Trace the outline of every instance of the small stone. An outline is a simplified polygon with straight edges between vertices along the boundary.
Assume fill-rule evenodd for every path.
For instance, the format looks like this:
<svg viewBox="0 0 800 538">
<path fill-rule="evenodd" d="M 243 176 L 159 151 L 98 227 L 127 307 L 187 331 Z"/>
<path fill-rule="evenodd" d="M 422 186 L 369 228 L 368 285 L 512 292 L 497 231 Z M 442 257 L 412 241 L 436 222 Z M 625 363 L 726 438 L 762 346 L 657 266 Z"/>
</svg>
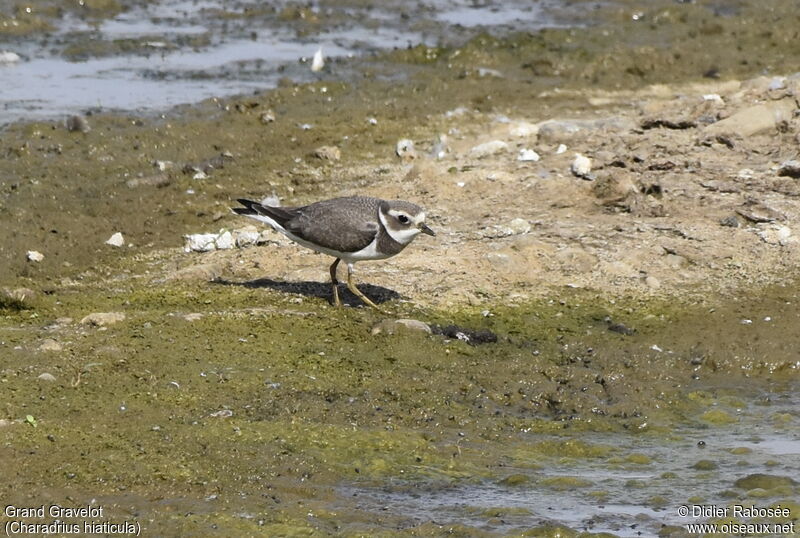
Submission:
<svg viewBox="0 0 800 538">
<path fill-rule="evenodd" d="M 648 275 L 644 280 L 645 283 L 649 288 L 654 289 L 658 289 L 661 285 L 660 281 L 656 278 L 652 276 Z"/>
<path fill-rule="evenodd" d="M 219 234 L 209 233 L 206 234 L 192 234 L 184 236 L 186 241 L 184 248 L 184 252 L 206 252 L 215 250 L 217 248 L 215 242 Z"/>
<path fill-rule="evenodd" d="M 518 155 L 517 160 L 523 162 L 536 162 L 540 160 L 540 156 L 536 151 L 529 149 L 521 149 Z"/>
<path fill-rule="evenodd" d="M 404 160 L 412 160 L 417 158 L 417 153 L 414 146 L 414 142 L 409 139 L 402 139 L 397 142 L 396 147 L 396 152 L 397 156 Z"/>
<path fill-rule="evenodd" d="M 720 224 L 721 226 L 737 228 L 741 225 L 740 224 L 738 218 L 734 215 L 730 215 L 720 220 Z"/>
<path fill-rule="evenodd" d="M 525 234 L 531 231 L 531 225 L 527 220 L 520 218 L 515 218 L 508 224 L 508 228 L 512 231 L 513 234 Z"/>
<path fill-rule="evenodd" d="M 171 161 L 161 160 L 154 160 L 152 165 L 160 171 L 166 171 L 175 168 L 175 163 Z"/>
<path fill-rule="evenodd" d="M 91 129 L 89 125 L 88 120 L 82 116 L 74 115 L 67 118 L 66 123 L 66 127 L 68 131 L 73 132 L 77 132 L 88 133 Z"/>
<path fill-rule="evenodd" d="M 507 151 L 509 146 L 506 142 L 499 140 L 493 140 L 473 147 L 470 151 L 470 157 L 479 159 L 503 152 Z"/>
<path fill-rule="evenodd" d="M 237 247 L 241 248 L 257 244 L 260 236 L 260 233 L 255 226 L 245 226 L 247 227 L 240 228 L 233 231 L 233 237 Z"/>
<path fill-rule="evenodd" d="M 334 146 L 321 146 L 314 151 L 314 156 L 322 160 L 334 161 L 338 161 L 341 157 L 341 153 L 340 149 Z"/>
<path fill-rule="evenodd" d="M 778 171 L 778 175 L 800 179 L 800 161 L 796 160 L 790 160 L 782 163 Z"/>
<path fill-rule="evenodd" d="M 510 135 L 516 137 L 526 137 L 537 136 L 539 131 L 539 125 L 533 124 L 526 122 L 519 122 L 512 126 L 509 132 Z"/>
<path fill-rule="evenodd" d="M 56 377 L 49 373 L 46 372 L 41 374 L 36 378 L 42 381 L 50 382 L 54 382 L 56 381 Z"/>
<path fill-rule="evenodd" d="M 121 312 L 109 312 L 107 313 L 92 313 L 81 319 L 80 323 L 83 325 L 89 325 L 99 327 L 113 324 L 126 320 L 126 315 Z"/>
<path fill-rule="evenodd" d="M 430 326 L 422 321 L 410 319 L 388 319 L 380 322 L 373 326 L 370 334 L 375 335 L 383 333 L 390 334 L 395 334 L 398 329 L 403 329 L 423 332 L 431 334 L 432 330 Z"/>
<path fill-rule="evenodd" d="M 40 352 L 41 351 L 54 352 L 58 352 L 62 351 L 63 347 L 55 340 L 51 338 L 46 338 L 43 342 L 39 347 Z"/>
<path fill-rule="evenodd" d="M 235 244 L 233 236 L 230 231 L 224 230 L 219 233 L 215 239 L 215 245 L 217 249 L 222 250 L 230 249 L 234 248 Z"/>
<path fill-rule="evenodd" d="M 125 245 L 125 241 L 123 235 L 119 232 L 115 232 L 105 243 L 111 246 L 117 247 L 121 247 Z"/>
<path fill-rule="evenodd" d="M 37 251 L 28 251 L 26 254 L 27 260 L 33 262 L 40 262 L 43 260 L 44 256 L 43 254 Z"/>
<path fill-rule="evenodd" d="M 268 124 L 274 122 L 276 118 L 274 111 L 270 109 L 261 114 L 260 116 L 260 120 L 262 124 Z"/>
<path fill-rule="evenodd" d="M 205 316 L 201 313 L 188 313 L 183 316 L 183 318 L 187 321 L 192 322 L 197 321 L 203 318 Z"/>
<path fill-rule="evenodd" d="M 561 154 L 566 152 L 568 148 L 567 147 L 565 144 L 561 143 L 562 144 L 559 144 L 555 152 L 557 154 Z"/>
<path fill-rule="evenodd" d="M 577 177 L 585 179 L 589 179 L 589 175 L 592 168 L 592 163 L 591 159 L 577 152 L 570 168 L 571 172 Z"/>
</svg>

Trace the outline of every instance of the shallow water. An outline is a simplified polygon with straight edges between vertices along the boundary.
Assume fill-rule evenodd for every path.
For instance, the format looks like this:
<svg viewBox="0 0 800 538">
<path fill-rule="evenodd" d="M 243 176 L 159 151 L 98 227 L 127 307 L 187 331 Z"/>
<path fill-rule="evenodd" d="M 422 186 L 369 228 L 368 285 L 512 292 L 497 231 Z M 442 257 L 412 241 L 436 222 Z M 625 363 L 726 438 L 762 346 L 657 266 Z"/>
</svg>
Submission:
<svg viewBox="0 0 800 538">
<path fill-rule="evenodd" d="M 443 0 L 414 6 L 393 2 L 374 7 L 356 2 L 301 9 L 284 2 L 166 0 L 135 8 L 104 20 L 83 19 L 69 14 L 54 22 L 57 30 L 46 38 L 1 44 L 0 48 L 19 52 L 23 60 L 13 65 L 0 65 L 0 76 L 4 87 L 0 99 L 0 124 L 30 118 L 45 119 L 96 109 L 147 112 L 160 111 L 176 105 L 273 88 L 283 76 L 299 82 L 320 78 L 309 70 L 308 60 L 320 46 L 330 62 L 323 76 L 336 79 L 337 68 L 331 66 L 331 59 L 368 55 L 372 51 L 463 40 L 481 30 L 504 31 L 514 29 L 533 30 L 565 23 L 565 12 L 556 13 L 559 2 L 505 2 L 478 6 L 457 0 Z M 114 50 L 118 42 L 125 42 L 128 49 Z M 99 57 L 95 48 L 98 43 L 106 47 Z M 338 76 L 348 78 L 348 72 L 340 69 Z"/>
<path fill-rule="evenodd" d="M 586 432 L 575 438 L 562 436 L 554 437 L 521 433 L 518 440 L 531 445 L 549 440 L 557 442 L 574 439 L 600 447 L 613 447 L 607 458 L 542 457 L 537 469 L 509 466 L 503 470 L 507 476 L 527 476 L 531 481 L 517 486 L 494 481 L 456 486 L 397 482 L 385 487 L 362 487 L 350 485 L 341 489 L 342 495 L 352 497 L 358 509 L 378 513 L 390 513 L 408 518 L 408 524 L 418 525 L 428 521 L 440 525 L 459 524 L 492 532 L 517 532 L 548 523 L 565 525 L 577 530 L 612 533 L 624 537 L 656 535 L 664 524 L 678 526 L 709 521 L 709 517 L 682 517 L 678 511 L 681 506 L 725 506 L 731 504 L 770 506 L 792 497 L 779 490 L 743 502 L 747 494 L 740 490 L 738 500 L 731 498 L 735 480 L 756 473 L 793 477 L 800 476 L 800 401 L 796 394 L 762 395 L 734 412 L 739 423 L 714 427 L 699 422 L 693 427 L 680 427 L 668 433 L 616 434 Z M 699 461 L 713 462 L 713 469 L 704 470 L 695 468 Z"/>
</svg>

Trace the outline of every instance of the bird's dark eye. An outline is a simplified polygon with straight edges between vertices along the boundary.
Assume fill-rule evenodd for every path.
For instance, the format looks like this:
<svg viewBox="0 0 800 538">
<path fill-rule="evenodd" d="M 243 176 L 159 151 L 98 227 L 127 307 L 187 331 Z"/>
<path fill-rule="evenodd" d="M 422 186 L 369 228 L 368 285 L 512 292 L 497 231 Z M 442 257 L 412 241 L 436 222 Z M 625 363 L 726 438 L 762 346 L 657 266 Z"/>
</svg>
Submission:
<svg viewBox="0 0 800 538">
<path fill-rule="evenodd" d="M 398 217 L 399 222 L 403 224 L 408 224 L 409 222 L 409 218 L 406 216 L 401 214 Z"/>
</svg>

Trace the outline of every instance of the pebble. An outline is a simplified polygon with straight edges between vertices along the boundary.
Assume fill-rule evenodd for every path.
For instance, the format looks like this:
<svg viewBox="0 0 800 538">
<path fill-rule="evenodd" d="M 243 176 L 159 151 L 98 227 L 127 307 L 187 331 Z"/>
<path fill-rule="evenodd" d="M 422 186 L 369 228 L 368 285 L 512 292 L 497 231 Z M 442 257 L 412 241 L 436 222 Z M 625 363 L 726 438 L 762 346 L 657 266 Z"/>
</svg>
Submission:
<svg viewBox="0 0 800 538">
<path fill-rule="evenodd" d="M 409 139 L 399 139 L 396 145 L 396 152 L 397 156 L 404 160 L 412 160 L 417 158 L 417 153 L 414 146 L 414 142 Z"/>
<path fill-rule="evenodd" d="M 37 262 L 37 263 L 42 261 L 44 257 L 45 256 L 41 253 L 37 251 L 27 251 L 26 256 L 28 261 Z"/>
<path fill-rule="evenodd" d="M 575 158 L 572 163 L 570 169 L 573 174 L 579 178 L 588 179 L 592 168 L 592 163 L 591 159 L 579 153 L 575 153 Z"/>
<path fill-rule="evenodd" d="M 470 156 L 479 159 L 502 152 L 507 151 L 509 146 L 506 142 L 499 140 L 493 140 L 473 147 L 470 151 Z"/>
<path fill-rule="evenodd" d="M 241 248 L 257 244 L 259 241 L 261 235 L 255 226 L 248 226 L 241 228 L 233 230 L 233 237 L 237 247 Z"/>
<path fill-rule="evenodd" d="M 800 161 L 796 160 L 790 160 L 782 163 L 778 170 L 778 176 L 786 176 L 798 179 L 800 179 Z"/>
<path fill-rule="evenodd" d="M 68 117 L 65 123 L 67 130 L 71 132 L 77 132 L 88 133 L 91 129 L 87 119 L 85 117 L 77 115 L 72 116 Z"/>
<path fill-rule="evenodd" d="M 334 146 L 321 146 L 314 151 L 314 156 L 322 160 L 335 161 L 339 161 L 341 157 L 341 153 L 340 149 Z"/>
<path fill-rule="evenodd" d="M 61 344 L 60 344 L 55 340 L 51 338 L 46 338 L 43 342 L 39 347 L 40 351 L 56 352 L 60 352 L 63 348 Z"/>
<path fill-rule="evenodd" d="M 117 247 L 121 247 L 125 245 L 125 241 L 123 235 L 119 232 L 115 232 L 105 243 L 111 246 Z"/>
<path fill-rule="evenodd" d="M 49 373 L 46 372 L 41 374 L 36 378 L 42 381 L 50 382 L 54 382 L 56 381 L 56 377 Z"/>
<path fill-rule="evenodd" d="M 644 281 L 647 286 L 652 289 L 658 289 L 661 285 L 660 281 L 656 278 L 652 276 L 647 276 Z"/>
<path fill-rule="evenodd" d="M 509 132 L 511 136 L 518 137 L 526 137 L 537 136 L 539 132 L 539 125 L 533 124 L 526 122 L 521 122 L 513 125 Z"/>
<path fill-rule="evenodd" d="M 531 225 L 527 220 L 520 218 L 515 218 L 508 224 L 508 228 L 515 234 L 525 234 L 531 231 Z"/>
<path fill-rule="evenodd" d="M 737 228 L 741 225 L 740 224 L 738 218 L 734 215 L 730 215 L 720 220 L 720 224 L 721 226 Z"/>
<path fill-rule="evenodd" d="M 117 323 L 126 320 L 126 315 L 121 312 L 115 312 L 101 313 L 92 313 L 81 319 L 80 323 L 83 325 L 88 325 L 100 327 Z"/>
<path fill-rule="evenodd" d="M 269 109 L 261 114 L 260 116 L 260 120 L 262 124 L 268 124 L 274 122 L 276 118 L 275 114 L 273 110 Z"/>
<path fill-rule="evenodd" d="M 521 149 L 517 158 L 518 161 L 527 162 L 531 161 L 535 162 L 540 160 L 540 155 L 536 151 L 529 149 Z"/>
<path fill-rule="evenodd" d="M 407 330 L 424 332 L 429 334 L 433 333 L 431 327 L 427 324 L 421 321 L 412 319 L 386 319 L 374 325 L 371 330 L 371 334 L 375 335 L 383 333 L 390 334 L 394 334 L 399 329 L 407 329 Z"/>
<path fill-rule="evenodd" d="M 320 46 L 315 53 L 312 60 L 311 69 L 312 72 L 319 72 L 323 69 L 325 64 L 322 49 Z"/>
<path fill-rule="evenodd" d="M 222 229 L 217 233 L 195 234 L 185 235 L 184 252 L 207 252 L 217 250 L 221 250 L 232 249 L 237 245 L 233 235 L 229 230 Z"/>
</svg>

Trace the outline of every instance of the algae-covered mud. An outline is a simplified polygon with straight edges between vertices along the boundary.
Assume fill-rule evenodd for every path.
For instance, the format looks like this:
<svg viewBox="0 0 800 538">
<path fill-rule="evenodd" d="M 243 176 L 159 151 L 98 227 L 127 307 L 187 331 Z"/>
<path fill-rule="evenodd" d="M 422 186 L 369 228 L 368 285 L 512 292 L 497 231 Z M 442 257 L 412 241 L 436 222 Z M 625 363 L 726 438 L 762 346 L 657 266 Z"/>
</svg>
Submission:
<svg viewBox="0 0 800 538">
<path fill-rule="evenodd" d="M 0 19 L 1 45 L 31 64 L 44 41 L 56 62 L 128 62 L 135 72 L 157 42 L 169 54 L 219 54 L 218 44 L 278 31 L 293 44 L 318 45 L 318 36 L 365 26 L 402 35 L 412 46 L 339 43 L 343 55 L 312 74 L 300 48 L 257 64 L 247 62 L 165 78 L 151 87 L 168 94 L 176 79 L 242 85 L 234 95 L 175 108 L 154 106 L 117 112 L 31 105 L 32 120 L 6 124 L 0 138 L 0 446 L 3 528 L 16 533 L 266 536 L 577 536 L 798 535 L 800 311 L 800 163 L 798 15 L 793 2 L 548 2 L 525 4 L 366 5 L 361 2 L 306 4 L 85 2 L 68 7 L 48 2 L 17 4 Z M 389 314 L 366 308 L 348 291 L 341 310 L 330 306 L 329 258 L 311 253 L 230 213 L 236 198 L 276 197 L 286 205 L 362 193 L 424 205 L 437 237 L 421 237 L 394 259 L 356 265 L 359 287 Z M 216 233 L 219 241 L 203 253 L 184 248 L 184 234 Z M 540 32 L 529 15 L 544 15 L 550 28 Z"/>
</svg>

